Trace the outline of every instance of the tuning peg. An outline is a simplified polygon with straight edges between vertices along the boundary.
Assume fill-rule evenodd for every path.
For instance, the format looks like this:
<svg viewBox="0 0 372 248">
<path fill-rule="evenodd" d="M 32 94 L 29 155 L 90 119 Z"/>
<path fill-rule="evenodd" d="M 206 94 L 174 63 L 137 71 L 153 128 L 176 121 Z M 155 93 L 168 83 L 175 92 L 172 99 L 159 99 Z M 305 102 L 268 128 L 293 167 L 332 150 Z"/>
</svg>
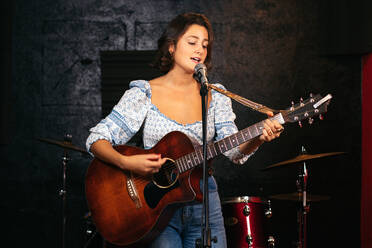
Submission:
<svg viewBox="0 0 372 248">
<path fill-rule="evenodd" d="M 315 101 L 313 93 L 310 93 L 310 102 L 312 103 L 316 102 Z"/>
<path fill-rule="evenodd" d="M 319 117 L 320 120 L 323 120 L 324 118 L 322 114 L 320 114 Z"/>
<path fill-rule="evenodd" d="M 290 110 L 293 111 L 294 109 L 294 101 L 291 101 L 291 105 Z"/>
<path fill-rule="evenodd" d="M 298 123 L 300 127 L 301 129 L 302 127 L 302 122 L 300 120 Z"/>
<path fill-rule="evenodd" d="M 311 125 L 314 121 L 314 119 L 310 117 L 309 116 L 308 123 Z"/>
<path fill-rule="evenodd" d="M 64 141 L 67 142 L 71 143 L 72 141 L 72 135 L 67 133 L 64 135 Z"/>
<path fill-rule="evenodd" d="M 300 101 L 300 106 L 304 106 L 303 102 L 303 98 L 301 96 Z"/>
</svg>

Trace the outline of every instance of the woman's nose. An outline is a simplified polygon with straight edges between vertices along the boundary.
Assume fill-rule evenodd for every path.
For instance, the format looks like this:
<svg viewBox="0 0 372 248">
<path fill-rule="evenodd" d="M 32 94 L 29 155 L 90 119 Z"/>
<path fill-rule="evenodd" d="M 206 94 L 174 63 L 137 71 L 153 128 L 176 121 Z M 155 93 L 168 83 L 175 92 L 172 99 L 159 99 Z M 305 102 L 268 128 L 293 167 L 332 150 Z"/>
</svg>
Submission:
<svg viewBox="0 0 372 248">
<path fill-rule="evenodd" d="M 200 46 L 198 46 L 195 52 L 199 54 L 202 54 L 203 52 L 203 48 L 200 44 Z"/>
</svg>

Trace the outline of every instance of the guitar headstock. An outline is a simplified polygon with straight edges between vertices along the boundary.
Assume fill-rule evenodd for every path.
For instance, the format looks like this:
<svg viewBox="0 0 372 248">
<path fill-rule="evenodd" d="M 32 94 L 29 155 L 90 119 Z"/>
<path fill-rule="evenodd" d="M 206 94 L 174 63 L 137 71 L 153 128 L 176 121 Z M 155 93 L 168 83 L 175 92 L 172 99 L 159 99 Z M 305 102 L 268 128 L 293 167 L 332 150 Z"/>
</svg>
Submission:
<svg viewBox="0 0 372 248">
<path fill-rule="evenodd" d="M 301 99 L 299 103 L 295 105 L 292 101 L 292 106 L 286 110 L 282 111 L 282 115 L 286 123 L 287 122 L 299 122 L 299 125 L 302 126 L 301 121 L 308 118 L 309 123 L 312 124 L 314 116 L 319 116 L 320 119 L 322 119 L 322 114 L 325 113 L 332 97 L 333 96 L 329 94 L 324 97 L 318 94 L 316 95 L 310 94 L 310 96 L 308 99 L 304 100 Z"/>
</svg>

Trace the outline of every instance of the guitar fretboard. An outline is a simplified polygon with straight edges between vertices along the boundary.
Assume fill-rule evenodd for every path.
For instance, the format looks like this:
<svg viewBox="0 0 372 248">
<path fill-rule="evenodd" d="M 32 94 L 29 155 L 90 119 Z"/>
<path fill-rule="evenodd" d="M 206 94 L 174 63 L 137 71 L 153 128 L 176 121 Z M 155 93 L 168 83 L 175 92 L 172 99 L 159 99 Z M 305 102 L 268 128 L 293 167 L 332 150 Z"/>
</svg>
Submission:
<svg viewBox="0 0 372 248">
<path fill-rule="evenodd" d="M 232 135 L 213 143 L 209 143 L 207 146 L 207 160 L 208 160 L 234 148 L 262 134 L 264 126 L 264 121 L 261 121 L 238 132 Z M 195 167 L 203 163 L 203 149 L 201 145 L 195 149 L 195 151 L 179 158 L 176 160 L 176 164 L 180 173 L 182 173 Z M 283 125 L 285 122 L 283 118 L 281 113 L 280 113 L 270 118 L 272 120 L 276 120 Z"/>
</svg>

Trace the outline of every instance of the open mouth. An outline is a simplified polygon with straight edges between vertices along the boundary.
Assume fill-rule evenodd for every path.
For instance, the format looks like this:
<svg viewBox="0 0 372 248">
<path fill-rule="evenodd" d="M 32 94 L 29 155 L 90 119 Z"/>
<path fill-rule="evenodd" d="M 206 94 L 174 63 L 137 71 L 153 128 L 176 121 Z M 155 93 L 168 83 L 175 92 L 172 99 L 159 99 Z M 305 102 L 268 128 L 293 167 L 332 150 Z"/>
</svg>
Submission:
<svg viewBox="0 0 372 248">
<path fill-rule="evenodd" d="M 193 57 L 190 59 L 197 63 L 200 63 L 201 59 L 197 57 Z"/>
</svg>

